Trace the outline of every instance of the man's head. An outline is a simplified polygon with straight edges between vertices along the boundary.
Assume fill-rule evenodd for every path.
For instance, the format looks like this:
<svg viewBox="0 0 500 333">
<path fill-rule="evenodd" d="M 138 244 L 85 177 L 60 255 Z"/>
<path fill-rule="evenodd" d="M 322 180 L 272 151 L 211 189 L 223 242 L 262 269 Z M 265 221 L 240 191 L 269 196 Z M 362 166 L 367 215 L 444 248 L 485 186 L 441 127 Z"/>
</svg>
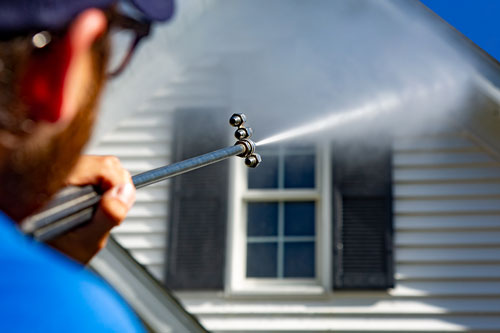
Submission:
<svg viewBox="0 0 500 333">
<path fill-rule="evenodd" d="M 103 84 L 107 76 L 108 32 L 116 17 L 121 18 L 117 13 L 119 6 L 108 0 L 0 0 L 0 209 L 16 220 L 21 220 L 43 204 L 62 186 L 68 173 L 72 168 L 89 136 L 95 114 L 94 110 Z M 129 7 L 128 11 L 134 15 L 142 16 L 142 20 L 166 20 L 172 15 L 172 4 L 170 0 L 134 0 L 135 8 Z"/>
</svg>

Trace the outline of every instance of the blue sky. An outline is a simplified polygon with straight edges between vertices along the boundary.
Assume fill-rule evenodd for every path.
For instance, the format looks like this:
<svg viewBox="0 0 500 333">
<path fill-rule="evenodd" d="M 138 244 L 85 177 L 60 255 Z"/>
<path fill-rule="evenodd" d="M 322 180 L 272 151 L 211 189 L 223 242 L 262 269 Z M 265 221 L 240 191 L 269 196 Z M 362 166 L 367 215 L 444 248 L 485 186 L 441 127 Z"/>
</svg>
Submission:
<svg viewBox="0 0 500 333">
<path fill-rule="evenodd" d="M 424 4 L 466 36 L 498 61 L 500 61 L 500 0 L 420 0 Z"/>
</svg>

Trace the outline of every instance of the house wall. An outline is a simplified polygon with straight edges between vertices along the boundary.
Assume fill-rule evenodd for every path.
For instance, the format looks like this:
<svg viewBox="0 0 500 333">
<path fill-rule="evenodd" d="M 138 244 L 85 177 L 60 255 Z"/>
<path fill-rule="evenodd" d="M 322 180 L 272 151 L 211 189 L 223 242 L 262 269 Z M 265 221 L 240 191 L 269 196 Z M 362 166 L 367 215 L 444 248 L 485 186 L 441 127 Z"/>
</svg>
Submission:
<svg viewBox="0 0 500 333">
<path fill-rule="evenodd" d="M 394 186 L 396 287 L 388 292 L 333 292 L 322 296 L 300 297 L 271 296 L 247 298 L 215 292 L 177 294 L 189 311 L 195 314 L 208 329 L 217 332 L 288 331 L 405 332 L 500 332 L 500 167 L 479 146 L 460 133 L 455 132 L 442 135 L 400 139 L 394 145 Z M 207 41 L 216 51 L 200 43 L 185 49 L 197 66 L 176 71 L 178 75 L 162 88 L 136 113 L 119 122 L 115 130 L 99 139 L 90 152 L 117 155 L 132 173 L 144 171 L 170 162 L 170 117 L 175 108 L 204 107 L 226 107 L 232 111 L 253 96 L 258 87 L 238 85 L 238 78 L 245 75 L 235 68 L 279 47 L 283 41 L 264 26 L 262 34 L 270 39 L 228 38 L 231 42 L 210 30 L 205 34 L 218 37 Z M 168 199 L 168 182 L 139 190 L 137 203 L 124 223 L 113 232 L 119 242 L 130 251 L 134 257 L 159 279 L 163 278 Z M 226 15 L 214 15 L 197 22 L 199 41 L 204 41 L 204 27 L 224 25 L 229 16 L 231 28 L 242 18 L 235 16 L 227 2 L 218 12 Z M 221 69 L 233 66 L 233 71 L 227 81 Z M 339 79 L 334 77 L 335 82 L 349 83 L 350 72 Z M 254 8 L 254 17 L 264 14 L 260 8 Z M 240 24 L 246 27 L 263 27 L 259 24 Z M 216 61 L 206 59 L 218 58 L 224 66 L 220 67 Z M 161 68 L 156 68 L 157 76 L 165 74 Z M 239 36 L 236 28 L 227 30 Z M 274 1 L 274 12 L 281 12 Z M 251 8 L 249 1 L 239 3 Z"/>
<path fill-rule="evenodd" d="M 476 144 L 461 133 L 454 132 L 416 138 L 403 138 L 395 141 L 393 161 L 395 228 L 396 287 L 388 292 L 337 292 L 315 297 L 295 297 L 273 296 L 242 298 L 217 292 L 193 293 L 177 293 L 188 310 L 196 315 L 207 329 L 218 332 L 253 331 L 316 331 L 333 330 L 366 332 L 405 331 L 459 332 L 500 331 L 500 165 Z M 133 174 L 171 162 L 170 114 L 177 107 L 209 105 L 223 107 L 226 97 L 215 94 L 216 89 L 203 91 L 204 84 L 191 85 L 186 82 L 202 82 L 220 72 L 214 64 L 189 71 L 188 79 L 179 81 L 181 95 L 175 89 L 161 92 L 140 111 L 119 123 L 116 131 L 105 136 L 90 152 L 100 154 L 116 154 Z M 117 240 L 158 279 L 163 279 L 168 197 L 168 181 L 138 190 L 137 203 L 122 226 L 113 231 Z M 164 107 L 167 98 L 169 109 Z"/>
<path fill-rule="evenodd" d="M 428 331 L 437 332 L 499 332 L 500 326 L 500 166 L 476 145 L 462 135 L 455 133 L 445 133 L 437 136 L 397 140 L 394 146 L 394 186 L 396 286 L 387 292 L 335 292 L 319 297 L 288 298 L 281 296 L 244 298 L 218 293 L 178 293 L 187 310 L 198 316 L 207 329 L 218 332 L 255 331 L 328 331 L 385 332 L 389 331 L 408 332 Z"/>
</svg>

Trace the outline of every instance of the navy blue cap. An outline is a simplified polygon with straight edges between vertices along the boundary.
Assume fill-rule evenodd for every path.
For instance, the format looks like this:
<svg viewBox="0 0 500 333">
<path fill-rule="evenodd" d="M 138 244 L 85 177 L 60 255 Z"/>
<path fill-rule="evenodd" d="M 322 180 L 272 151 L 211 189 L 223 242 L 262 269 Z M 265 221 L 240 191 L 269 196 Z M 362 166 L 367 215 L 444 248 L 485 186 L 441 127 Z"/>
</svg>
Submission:
<svg viewBox="0 0 500 333">
<path fill-rule="evenodd" d="M 112 0 L 0 0 L 0 33 L 9 33 L 33 30 L 53 30 L 62 28 L 68 24 L 78 13 L 88 8 L 106 8 L 120 1 Z M 151 21 L 166 21 L 172 17 L 174 9 L 174 5 L 173 0 L 128 0 L 144 17 L 144 19 Z"/>
</svg>

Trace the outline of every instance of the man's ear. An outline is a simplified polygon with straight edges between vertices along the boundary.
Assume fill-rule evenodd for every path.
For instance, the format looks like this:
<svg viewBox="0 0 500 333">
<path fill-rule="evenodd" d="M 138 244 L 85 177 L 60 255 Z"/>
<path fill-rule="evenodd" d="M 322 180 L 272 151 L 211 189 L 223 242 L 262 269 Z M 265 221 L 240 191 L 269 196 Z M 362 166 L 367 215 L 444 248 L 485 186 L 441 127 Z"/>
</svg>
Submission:
<svg viewBox="0 0 500 333">
<path fill-rule="evenodd" d="M 86 59 L 88 59 L 93 44 L 105 31 L 107 27 L 107 19 L 103 12 L 97 9 L 88 9 L 81 13 L 73 20 L 66 33 L 61 39 L 55 40 L 45 47 L 47 49 L 36 50 L 29 60 L 25 73 L 20 83 L 22 100 L 28 106 L 31 118 L 36 121 L 44 121 L 54 123 L 64 119 L 71 119 L 77 111 L 81 92 L 82 68 Z M 88 67 L 82 70 L 90 70 Z"/>
</svg>

